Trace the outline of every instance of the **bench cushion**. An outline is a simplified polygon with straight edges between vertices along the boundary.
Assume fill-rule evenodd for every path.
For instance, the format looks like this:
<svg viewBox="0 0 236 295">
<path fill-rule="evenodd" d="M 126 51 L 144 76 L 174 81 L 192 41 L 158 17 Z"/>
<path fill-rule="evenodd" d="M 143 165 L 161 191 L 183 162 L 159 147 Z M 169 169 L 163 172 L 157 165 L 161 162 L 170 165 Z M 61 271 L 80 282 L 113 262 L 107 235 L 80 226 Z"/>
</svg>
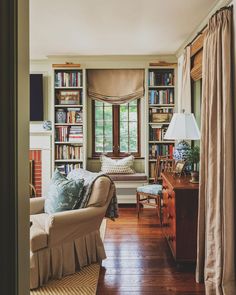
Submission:
<svg viewBox="0 0 236 295">
<path fill-rule="evenodd" d="M 142 193 L 157 195 L 157 194 L 161 194 L 162 190 L 162 185 L 158 184 L 149 184 L 151 185 L 142 186 L 137 188 L 137 192 Z"/>
<path fill-rule="evenodd" d="M 109 174 L 109 177 L 114 181 L 128 181 L 130 182 L 135 181 L 133 182 L 138 181 L 147 181 L 147 176 L 143 173 L 136 173 L 132 174 Z"/>
</svg>

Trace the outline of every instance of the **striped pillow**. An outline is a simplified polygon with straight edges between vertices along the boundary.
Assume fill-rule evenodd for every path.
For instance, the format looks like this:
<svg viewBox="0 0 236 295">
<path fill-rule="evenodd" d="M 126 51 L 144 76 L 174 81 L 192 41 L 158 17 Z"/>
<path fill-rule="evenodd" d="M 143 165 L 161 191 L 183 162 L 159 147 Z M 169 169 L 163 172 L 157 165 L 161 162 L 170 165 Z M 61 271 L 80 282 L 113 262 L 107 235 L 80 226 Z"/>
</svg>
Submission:
<svg viewBox="0 0 236 295">
<path fill-rule="evenodd" d="M 136 172 L 131 168 L 133 165 L 134 158 L 132 155 L 121 159 L 115 160 L 105 156 L 106 155 L 102 155 L 100 159 L 101 163 L 101 171 L 108 174 L 132 174 Z"/>
</svg>

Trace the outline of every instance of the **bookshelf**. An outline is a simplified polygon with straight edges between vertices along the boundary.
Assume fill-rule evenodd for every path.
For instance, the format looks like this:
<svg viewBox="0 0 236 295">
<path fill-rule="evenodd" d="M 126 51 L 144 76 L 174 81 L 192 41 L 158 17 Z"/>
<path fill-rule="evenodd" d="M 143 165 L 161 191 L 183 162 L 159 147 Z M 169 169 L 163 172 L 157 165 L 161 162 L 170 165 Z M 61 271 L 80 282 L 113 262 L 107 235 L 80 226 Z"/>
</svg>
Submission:
<svg viewBox="0 0 236 295">
<path fill-rule="evenodd" d="M 85 85 L 85 71 L 76 65 L 75 66 L 61 67 L 54 67 L 53 72 L 54 70 L 53 104 L 54 122 L 53 126 L 54 130 L 53 153 L 54 165 L 54 169 L 58 168 L 60 172 L 66 175 L 74 168 L 86 168 L 86 142 L 85 138 L 86 130 L 86 114 Z"/>
<path fill-rule="evenodd" d="M 148 107 L 147 106 L 148 112 L 147 116 L 148 118 L 148 133 L 147 131 L 148 136 L 147 143 L 148 147 L 147 151 L 148 159 L 148 164 L 147 166 L 149 178 L 149 182 L 151 183 L 154 181 L 155 173 L 156 159 L 159 154 L 161 156 L 173 154 L 174 141 L 164 140 L 164 136 L 174 112 L 176 95 L 175 94 L 175 67 L 173 66 L 164 67 L 163 65 L 158 67 L 149 67 L 147 71 Z"/>
</svg>

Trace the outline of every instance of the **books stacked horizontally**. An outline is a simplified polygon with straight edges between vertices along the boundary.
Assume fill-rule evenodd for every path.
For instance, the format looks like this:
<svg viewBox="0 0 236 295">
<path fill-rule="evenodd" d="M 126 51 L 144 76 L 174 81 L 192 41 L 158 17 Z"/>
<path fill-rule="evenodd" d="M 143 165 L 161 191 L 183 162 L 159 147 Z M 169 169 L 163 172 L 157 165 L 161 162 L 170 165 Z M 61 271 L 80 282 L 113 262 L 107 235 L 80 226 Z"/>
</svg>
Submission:
<svg viewBox="0 0 236 295">
<path fill-rule="evenodd" d="M 149 156 L 151 159 L 155 159 L 159 156 L 165 156 L 169 155 L 172 156 L 173 154 L 173 144 L 150 144 L 149 147 Z"/>
<path fill-rule="evenodd" d="M 149 103 L 152 104 L 174 104 L 174 90 L 172 89 L 167 89 L 165 90 L 149 90 Z"/>
<path fill-rule="evenodd" d="M 83 122 L 82 109 L 83 108 L 67 108 L 67 123 L 81 123 Z"/>
<path fill-rule="evenodd" d="M 83 158 L 83 147 L 79 146 L 69 145 L 57 145 L 55 149 L 55 157 L 57 160 L 70 159 L 82 160 Z"/>
<path fill-rule="evenodd" d="M 68 142 L 74 143 L 72 142 L 77 143 L 82 143 L 83 141 L 83 126 L 71 126 L 70 128 L 68 140 L 70 141 Z"/>
<path fill-rule="evenodd" d="M 56 165 L 56 167 L 62 174 L 66 175 L 71 171 L 77 168 L 82 168 L 82 166 L 83 168 L 82 163 L 78 163 L 74 164 L 68 164 Z"/>
<path fill-rule="evenodd" d="M 80 71 L 73 71 L 69 72 L 56 72 L 55 77 L 55 87 L 81 87 L 82 85 L 82 72 Z"/>
</svg>

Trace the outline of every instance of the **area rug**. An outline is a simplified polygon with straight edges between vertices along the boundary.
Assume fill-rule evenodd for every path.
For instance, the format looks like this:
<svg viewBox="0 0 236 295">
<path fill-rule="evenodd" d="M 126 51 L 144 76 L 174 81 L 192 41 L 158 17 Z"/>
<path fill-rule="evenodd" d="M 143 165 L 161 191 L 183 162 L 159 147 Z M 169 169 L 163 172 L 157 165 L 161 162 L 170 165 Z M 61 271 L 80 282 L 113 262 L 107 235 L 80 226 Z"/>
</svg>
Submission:
<svg viewBox="0 0 236 295">
<path fill-rule="evenodd" d="M 98 264 L 92 264 L 92 265 L 84 267 L 82 270 L 72 275 L 64 277 L 60 280 L 53 280 L 48 282 L 46 286 L 31 291 L 29 295 L 95 295 L 96 293 L 97 285 L 99 277 L 100 265 Z M 104 240 L 106 227 L 106 219 L 104 219 L 102 223 L 100 228 L 100 232 L 102 240 Z"/>
</svg>

